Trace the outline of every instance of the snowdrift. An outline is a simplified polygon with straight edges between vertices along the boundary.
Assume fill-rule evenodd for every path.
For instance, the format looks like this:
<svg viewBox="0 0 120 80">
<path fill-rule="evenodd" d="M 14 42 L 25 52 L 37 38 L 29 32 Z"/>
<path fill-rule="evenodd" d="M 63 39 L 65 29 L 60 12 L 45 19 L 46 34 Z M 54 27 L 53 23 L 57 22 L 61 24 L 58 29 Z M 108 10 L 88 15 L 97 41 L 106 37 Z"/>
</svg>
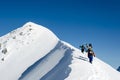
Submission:
<svg viewBox="0 0 120 80">
<path fill-rule="evenodd" d="M 97 58 L 94 58 L 94 60 L 93 64 L 90 64 L 86 55 L 87 54 L 82 54 L 79 49 L 76 48 L 71 45 L 70 44 L 60 40 L 57 37 L 53 32 L 46 28 L 40 25 L 30 22 L 27 23 L 21 27 L 9 33 L 4 36 L 0 37 L 0 80 L 120 80 L 120 73 L 118 72 L 110 66 Z"/>
</svg>

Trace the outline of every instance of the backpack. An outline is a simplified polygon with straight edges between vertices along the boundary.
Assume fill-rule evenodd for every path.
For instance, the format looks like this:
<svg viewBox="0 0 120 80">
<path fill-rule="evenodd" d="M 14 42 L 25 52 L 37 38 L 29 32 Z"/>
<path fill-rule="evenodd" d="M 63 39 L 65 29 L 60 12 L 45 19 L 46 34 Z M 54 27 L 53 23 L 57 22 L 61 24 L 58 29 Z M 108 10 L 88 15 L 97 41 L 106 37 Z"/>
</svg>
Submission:
<svg viewBox="0 0 120 80">
<path fill-rule="evenodd" d="M 92 44 L 90 42 L 89 47 L 93 48 L 92 47 Z"/>
</svg>

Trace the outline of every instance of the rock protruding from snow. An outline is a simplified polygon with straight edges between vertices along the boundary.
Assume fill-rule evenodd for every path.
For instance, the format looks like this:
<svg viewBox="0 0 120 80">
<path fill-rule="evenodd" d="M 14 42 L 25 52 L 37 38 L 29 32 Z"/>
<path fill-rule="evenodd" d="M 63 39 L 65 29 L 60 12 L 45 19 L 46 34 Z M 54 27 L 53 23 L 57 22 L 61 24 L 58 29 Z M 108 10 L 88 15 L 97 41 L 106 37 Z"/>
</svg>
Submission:
<svg viewBox="0 0 120 80">
<path fill-rule="evenodd" d="M 117 71 L 119 71 L 120 73 L 120 65 L 117 69 Z"/>
</svg>

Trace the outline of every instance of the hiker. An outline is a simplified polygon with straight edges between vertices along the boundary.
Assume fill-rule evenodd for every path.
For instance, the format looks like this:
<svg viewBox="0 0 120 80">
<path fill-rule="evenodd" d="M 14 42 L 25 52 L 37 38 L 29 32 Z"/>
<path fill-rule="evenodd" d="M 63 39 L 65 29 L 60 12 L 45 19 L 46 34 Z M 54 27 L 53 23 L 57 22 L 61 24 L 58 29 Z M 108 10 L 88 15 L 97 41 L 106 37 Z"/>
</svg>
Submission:
<svg viewBox="0 0 120 80">
<path fill-rule="evenodd" d="M 92 49 L 92 44 L 86 44 L 86 48 L 88 49 Z"/>
<path fill-rule="evenodd" d="M 80 45 L 81 51 L 83 54 L 84 52 L 85 48 L 83 44 L 81 47 Z"/>
<path fill-rule="evenodd" d="M 95 57 L 95 54 L 93 50 L 91 49 L 93 48 L 88 48 L 88 55 L 89 61 L 92 65 L 93 57 Z"/>
</svg>

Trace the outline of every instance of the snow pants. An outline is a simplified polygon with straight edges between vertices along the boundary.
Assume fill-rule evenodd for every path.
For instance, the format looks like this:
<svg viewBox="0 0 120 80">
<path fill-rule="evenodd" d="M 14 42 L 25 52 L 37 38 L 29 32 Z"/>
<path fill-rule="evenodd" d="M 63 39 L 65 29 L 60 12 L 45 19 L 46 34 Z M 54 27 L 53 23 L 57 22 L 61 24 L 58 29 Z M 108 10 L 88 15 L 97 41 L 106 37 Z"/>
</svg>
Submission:
<svg viewBox="0 0 120 80">
<path fill-rule="evenodd" d="M 94 56 L 88 56 L 90 64 L 91 63 L 92 65 L 93 57 Z"/>
</svg>

